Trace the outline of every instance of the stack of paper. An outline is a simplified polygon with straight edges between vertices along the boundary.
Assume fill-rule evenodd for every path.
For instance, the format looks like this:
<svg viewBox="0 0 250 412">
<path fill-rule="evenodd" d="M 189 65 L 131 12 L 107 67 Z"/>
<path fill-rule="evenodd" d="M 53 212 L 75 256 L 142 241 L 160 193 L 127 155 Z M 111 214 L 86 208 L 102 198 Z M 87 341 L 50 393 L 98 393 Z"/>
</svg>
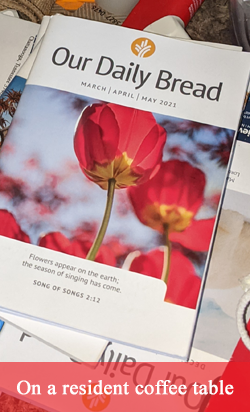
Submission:
<svg viewBox="0 0 250 412">
<path fill-rule="evenodd" d="M 1 174 L 0 206 L 1 210 L 0 317 L 76 360 L 99 360 L 109 341 L 132 347 L 139 359 L 150 353 L 174 360 L 187 360 L 197 314 L 197 307 L 211 254 L 220 194 L 223 190 L 228 163 L 244 100 L 249 71 L 249 55 L 229 50 L 220 50 L 96 22 L 55 15 L 50 21 L 1 152 L 0 166 Z M 186 64 L 180 66 L 180 56 Z M 8 326 L 10 335 L 15 331 Z"/>
</svg>

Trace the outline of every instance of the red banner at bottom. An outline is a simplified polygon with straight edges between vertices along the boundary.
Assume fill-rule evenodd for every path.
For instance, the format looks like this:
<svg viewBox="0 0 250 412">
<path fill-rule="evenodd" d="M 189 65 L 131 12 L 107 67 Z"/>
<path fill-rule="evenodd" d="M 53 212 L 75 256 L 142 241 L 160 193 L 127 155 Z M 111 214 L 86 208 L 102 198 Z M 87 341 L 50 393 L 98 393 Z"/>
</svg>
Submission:
<svg viewBox="0 0 250 412">
<path fill-rule="evenodd" d="M 245 362 L 215 363 L 187 363 L 183 362 L 169 363 L 138 363 L 131 361 L 120 363 L 107 363 L 103 362 L 96 364 L 72 363 L 1 363 L 0 385 L 2 392 L 0 399 L 0 411 L 13 411 L 30 410 L 26 404 L 23 408 L 17 406 L 21 401 L 32 405 L 31 412 L 39 411 L 39 408 L 49 411 L 64 412 L 105 411 L 109 412 L 141 410 L 145 412 L 154 410 L 167 411 L 175 411 L 216 412 L 221 410 L 247 412 L 250 404 L 248 399 L 249 383 L 249 363 Z"/>
</svg>

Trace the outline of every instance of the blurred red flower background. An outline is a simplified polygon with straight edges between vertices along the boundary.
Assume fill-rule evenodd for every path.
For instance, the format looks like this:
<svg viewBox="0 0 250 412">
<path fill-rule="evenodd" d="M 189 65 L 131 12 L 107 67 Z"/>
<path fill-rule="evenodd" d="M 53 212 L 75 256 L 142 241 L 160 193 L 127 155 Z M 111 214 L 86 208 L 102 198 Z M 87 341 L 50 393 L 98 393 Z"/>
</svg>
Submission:
<svg viewBox="0 0 250 412">
<path fill-rule="evenodd" d="M 0 210 L 0 223 L 1 221 L 0 228 L 0 235 L 4 236 L 18 240 L 28 243 L 30 243 L 30 239 L 28 235 L 23 231 L 16 221 L 14 217 L 11 213 L 6 210 Z"/>
</svg>

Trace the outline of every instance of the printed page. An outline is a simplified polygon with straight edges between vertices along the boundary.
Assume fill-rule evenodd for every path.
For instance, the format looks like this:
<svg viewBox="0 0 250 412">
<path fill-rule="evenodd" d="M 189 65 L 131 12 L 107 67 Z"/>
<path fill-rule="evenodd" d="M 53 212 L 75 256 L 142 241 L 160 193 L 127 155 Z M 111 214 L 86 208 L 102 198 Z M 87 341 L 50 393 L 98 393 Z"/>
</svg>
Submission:
<svg viewBox="0 0 250 412">
<path fill-rule="evenodd" d="M 181 359 L 187 359 L 202 282 L 209 256 L 220 194 L 223 189 L 230 152 L 242 107 L 248 78 L 249 58 L 248 54 L 210 48 L 150 34 L 114 26 L 55 15 L 51 21 L 12 124 L 1 154 L 1 166 L 3 177 L 9 184 L 1 194 L 2 218 L 7 224 L 2 233 L 1 244 L 4 258 L 1 262 L 1 312 L 17 314 L 110 340 Z M 179 65 L 179 55 L 189 64 Z M 83 46 L 81 38 L 90 39 Z M 13 185 L 15 197 L 9 190 Z"/>
<path fill-rule="evenodd" d="M 63 328 L 14 315 L 0 313 L 0 317 L 3 315 L 6 321 L 0 335 L 1 356 L 9 361 L 42 361 L 44 355 L 47 360 L 56 361 L 63 361 L 67 358 L 72 358 L 76 361 L 83 362 L 98 362 L 107 346 L 108 342 L 104 340 Z M 30 337 L 28 347 L 23 345 L 19 346 L 25 337 L 35 336 L 31 339 Z M 20 336 L 21 341 L 16 339 L 17 335 Z M 51 358 L 45 356 L 51 353 Z M 16 350 L 20 346 L 22 351 Z M 39 352 L 41 352 L 41 358 L 39 359 Z M 31 354 L 28 348 L 32 349 Z M 53 357 L 55 353 L 59 354 Z M 13 332 L 14 337 L 11 336 Z"/>
<path fill-rule="evenodd" d="M 250 104 L 248 96 L 248 101 L 244 110 L 237 137 L 236 144 L 231 166 L 228 175 L 226 191 L 224 198 L 212 255 L 194 338 L 191 358 L 198 361 L 202 358 L 211 360 L 215 358 L 229 360 L 238 344 L 241 341 L 242 353 L 244 353 L 244 346 L 240 332 L 239 326 L 242 322 L 238 317 L 238 307 L 248 289 L 248 283 L 247 278 L 250 272 L 249 245 L 250 234 L 249 223 L 250 218 L 249 207 L 250 194 L 249 175 L 249 157 L 250 153 L 249 124 Z"/>
<path fill-rule="evenodd" d="M 23 64 L 31 51 L 37 34 L 39 29 L 39 24 L 34 23 L 16 18 L 0 13 L 0 48 L 1 62 L 0 85 L 0 95 L 2 94 Z M 7 36 L 8 41 L 5 40 Z"/>
<path fill-rule="evenodd" d="M 0 333 L 0 362 L 77 362 L 77 359 L 72 356 L 66 355 L 35 338 L 7 322 L 6 322 Z M 117 362 L 124 363 L 134 362 L 134 367 L 131 369 L 136 369 L 135 362 L 171 362 L 175 361 L 172 357 L 162 356 L 151 352 L 139 350 L 129 346 L 109 342 L 102 355 L 99 359 L 100 364 L 109 362 L 113 362 L 113 367 L 111 364 L 109 368 L 105 368 L 105 374 L 114 374 L 117 367 Z"/>
</svg>

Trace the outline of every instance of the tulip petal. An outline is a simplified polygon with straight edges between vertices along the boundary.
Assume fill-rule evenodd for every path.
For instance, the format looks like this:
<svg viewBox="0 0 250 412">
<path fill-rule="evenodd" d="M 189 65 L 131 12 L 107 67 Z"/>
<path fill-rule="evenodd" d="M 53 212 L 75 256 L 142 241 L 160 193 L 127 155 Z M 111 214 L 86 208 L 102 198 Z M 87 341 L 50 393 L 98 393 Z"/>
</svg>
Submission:
<svg viewBox="0 0 250 412">
<path fill-rule="evenodd" d="M 171 251 L 170 269 L 167 286 L 167 290 L 165 300 L 169 302 L 194 309 L 196 306 L 201 283 L 201 279 L 196 275 L 194 267 L 190 260 L 180 252 L 176 250 Z M 141 254 L 133 259 L 130 266 L 130 270 L 139 273 L 156 278 L 161 279 L 164 262 L 164 253 L 162 249 L 158 248 L 149 252 L 146 254 Z"/>
<path fill-rule="evenodd" d="M 27 243 L 31 243 L 29 237 L 21 228 L 16 221 L 14 217 L 11 213 L 6 210 L 0 210 L 0 223 L 1 221 L 0 228 L 0 235 L 22 241 Z"/>
<path fill-rule="evenodd" d="M 162 128 L 157 125 L 155 125 L 146 136 L 138 147 L 137 152 L 134 157 L 132 164 L 133 167 L 140 166 L 141 168 L 146 170 L 149 166 L 153 164 L 157 165 L 161 161 L 162 157 L 162 151 L 166 141 L 166 131 Z"/>
<path fill-rule="evenodd" d="M 182 232 L 175 232 L 170 234 L 170 240 L 173 242 L 177 242 L 189 249 L 196 251 L 204 251 L 202 252 L 208 251 L 213 231 L 215 220 L 215 218 L 208 219 L 198 220 L 193 220 L 192 224 Z"/>
<path fill-rule="evenodd" d="M 85 152 L 85 147 L 84 134 L 83 132 L 84 126 L 87 120 L 93 116 L 95 112 L 95 108 L 91 105 L 87 107 L 86 107 L 81 114 L 78 120 L 76 127 L 74 139 L 74 149 L 79 162 L 82 166 L 86 167 L 86 164 L 89 164 L 89 161 L 91 161 L 93 165 L 93 159 L 90 159 L 90 155 L 89 157 L 88 152 L 89 151 Z"/>
<path fill-rule="evenodd" d="M 41 237 L 39 241 L 39 246 L 47 248 L 74 256 L 82 258 L 86 258 L 87 254 L 91 247 L 92 243 L 87 240 L 82 240 L 78 238 L 75 238 L 72 240 L 69 239 L 60 232 L 51 232 Z M 96 257 L 95 261 L 101 263 L 108 264 L 106 265 L 116 266 L 116 259 L 114 254 L 112 250 L 107 246 L 102 245 L 99 250 Z"/>
<path fill-rule="evenodd" d="M 84 140 L 84 149 L 86 156 L 86 163 L 85 168 L 93 167 L 95 163 L 102 164 L 107 163 L 109 159 L 107 158 L 105 149 L 104 144 L 102 139 L 100 126 L 95 123 L 89 118 L 85 123 L 83 129 L 84 135 L 86 136 Z M 85 165 L 82 163 L 83 167 Z"/>
<path fill-rule="evenodd" d="M 162 187 L 160 204 L 166 204 L 170 205 L 175 204 L 195 213 L 198 211 L 203 202 L 203 196 L 205 185 L 205 175 L 201 170 L 184 161 L 175 160 L 171 160 L 163 163 L 161 170 L 161 174 L 157 174 L 157 191 L 159 186 Z"/>
<path fill-rule="evenodd" d="M 199 294 L 201 283 L 201 279 L 196 275 L 194 267 L 188 258 L 184 256 L 181 252 L 177 251 L 172 251 L 171 258 L 171 263 L 169 278 L 167 286 L 166 300 L 176 304 L 194 309 L 196 308 L 197 301 Z"/>
<path fill-rule="evenodd" d="M 51 249 L 56 251 L 60 251 L 64 253 L 69 253 L 67 252 L 70 247 L 70 243 L 69 239 L 61 233 L 59 232 L 51 232 L 39 238 L 39 246 Z"/>
<path fill-rule="evenodd" d="M 114 113 L 118 123 L 120 130 L 122 130 L 122 137 L 119 142 L 119 149 L 121 153 L 126 152 L 129 158 L 134 159 L 135 156 L 141 143 L 151 130 L 156 124 L 156 121 L 152 113 L 134 109 L 129 107 L 122 106 L 114 104 L 107 105 L 111 108 Z"/>
<path fill-rule="evenodd" d="M 95 261 L 97 262 L 106 264 L 112 266 L 116 266 L 116 260 L 115 255 L 111 249 L 111 248 L 105 245 L 102 245 L 99 250 L 96 257 Z"/>
<path fill-rule="evenodd" d="M 91 169 L 93 166 L 93 159 L 89 156 L 89 151 L 85 149 L 85 139 L 82 138 L 83 134 L 82 129 L 83 131 L 83 125 L 79 123 L 79 126 L 76 131 L 74 138 L 74 149 L 78 160 L 81 166 L 81 167 L 85 168 L 87 164 Z"/>
<path fill-rule="evenodd" d="M 119 140 L 119 135 L 120 131 L 114 112 L 107 106 L 105 106 L 100 115 L 99 125 L 102 132 L 102 138 L 105 154 L 107 159 L 111 161 L 114 159 L 118 152 L 117 152 Z"/>
<path fill-rule="evenodd" d="M 203 202 L 203 195 L 206 183 L 205 174 L 199 169 L 192 166 L 187 162 L 184 162 L 184 167 L 180 170 L 183 172 L 178 175 L 180 184 L 182 183 L 181 199 L 185 199 L 186 203 L 186 207 L 188 210 L 192 209 L 195 214 L 201 206 Z"/>
<path fill-rule="evenodd" d="M 156 249 L 151 251 L 146 254 L 140 254 L 139 256 L 135 257 L 133 261 L 131 262 L 130 269 L 128 270 L 143 274 L 147 276 L 153 277 L 159 279 L 161 279 L 162 272 L 163 268 L 164 258 L 164 253 L 161 249 Z"/>
</svg>

